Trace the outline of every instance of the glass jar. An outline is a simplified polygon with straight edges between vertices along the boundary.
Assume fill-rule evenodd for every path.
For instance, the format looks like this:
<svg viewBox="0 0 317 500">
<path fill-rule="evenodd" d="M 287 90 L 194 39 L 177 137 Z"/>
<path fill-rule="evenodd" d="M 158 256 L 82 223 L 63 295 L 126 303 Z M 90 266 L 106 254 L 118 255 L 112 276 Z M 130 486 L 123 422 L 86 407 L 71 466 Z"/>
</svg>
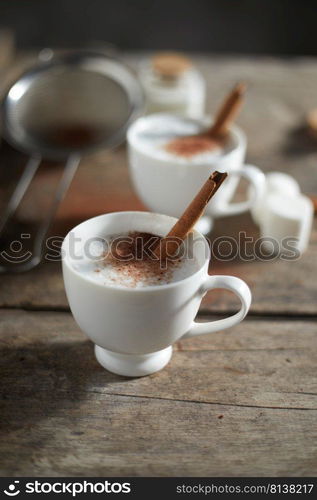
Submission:
<svg viewBox="0 0 317 500">
<path fill-rule="evenodd" d="M 140 66 L 139 73 L 139 77 L 145 93 L 146 101 L 146 114 L 161 112 L 170 112 L 180 114 L 192 118 L 198 119 L 204 116 L 205 112 L 205 82 L 201 73 L 193 66 L 191 61 L 186 57 L 177 53 L 159 53 L 149 60 L 143 61 Z"/>
</svg>

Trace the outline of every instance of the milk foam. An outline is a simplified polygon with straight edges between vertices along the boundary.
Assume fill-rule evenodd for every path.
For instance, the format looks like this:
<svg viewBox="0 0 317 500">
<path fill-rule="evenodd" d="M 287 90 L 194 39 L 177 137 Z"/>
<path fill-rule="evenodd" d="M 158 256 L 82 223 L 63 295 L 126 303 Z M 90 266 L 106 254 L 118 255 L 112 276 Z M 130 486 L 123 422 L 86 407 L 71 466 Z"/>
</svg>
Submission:
<svg viewBox="0 0 317 500">
<path fill-rule="evenodd" d="M 162 113 L 157 113 L 140 119 L 137 124 L 132 130 L 130 141 L 138 150 L 148 155 L 160 159 L 180 163 L 198 163 L 214 161 L 217 158 L 232 148 L 232 140 L 231 138 L 225 148 L 217 148 L 211 151 L 207 151 L 193 155 L 189 157 L 185 157 L 166 151 L 165 146 L 172 140 L 178 137 L 198 134 L 207 129 L 207 123 L 175 115 Z"/>
<path fill-rule="evenodd" d="M 139 271 L 137 276 L 126 271 L 123 265 L 121 272 L 111 259 L 104 258 L 109 247 L 107 243 L 116 236 L 106 237 L 104 244 L 100 241 L 93 242 L 90 246 L 89 251 L 89 255 L 72 262 L 72 267 L 87 279 L 101 285 L 118 287 L 133 288 L 139 289 L 151 286 L 158 286 L 180 281 L 190 276 L 199 270 L 200 266 L 196 258 L 190 255 L 189 257 L 184 256 L 173 265 L 167 265 L 167 269 L 162 268 L 162 274 L 145 274 L 141 277 Z M 129 235 L 119 234 L 120 237 Z"/>
</svg>

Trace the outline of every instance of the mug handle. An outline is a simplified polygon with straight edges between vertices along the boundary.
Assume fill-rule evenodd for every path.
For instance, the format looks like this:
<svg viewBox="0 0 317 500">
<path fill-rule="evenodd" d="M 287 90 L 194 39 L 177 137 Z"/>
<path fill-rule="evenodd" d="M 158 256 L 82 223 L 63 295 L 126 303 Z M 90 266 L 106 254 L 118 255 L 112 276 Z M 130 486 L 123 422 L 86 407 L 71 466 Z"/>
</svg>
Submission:
<svg viewBox="0 0 317 500">
<path fill-rule="evenodd" d="M 200 323 L 193 322 L 192 326 L 186 334 L 181 339 L 190 338 L 199 335 L 212 333 L 232 327 L 242 321 L 248 312 L 251 304 L 251 292 L 247 284 L 242 280 L 236 277 L 217 275 L 215 276 L 207 276 L 206 280 L 203 285 L 201 291 L 203 295 L 209 290 L 222 288 L 231 291 L 240 299 L 241 305 L 241 309 L 235 314 L 227 318 L 210 322 Z"/>
<path fill-rule="evenodd" d="M 263 195 L 265 187 L 265 176 L 263 172 L 258 168 L 252 165 L 244 165 L 241 167 L 231 172 L 230 171 L 230 175 L 238 175 L 243 177 L 247 179 L 251 184 L 253 188 L 251 191 L 249 199 L 245 201 L 233 203 L 229 203 L 225 205 L 219 205 L 215 210 L 217 215 L 221 216 L 224 215 L 236 215 L 248 211 L 256 202 Z"/>
</svg>

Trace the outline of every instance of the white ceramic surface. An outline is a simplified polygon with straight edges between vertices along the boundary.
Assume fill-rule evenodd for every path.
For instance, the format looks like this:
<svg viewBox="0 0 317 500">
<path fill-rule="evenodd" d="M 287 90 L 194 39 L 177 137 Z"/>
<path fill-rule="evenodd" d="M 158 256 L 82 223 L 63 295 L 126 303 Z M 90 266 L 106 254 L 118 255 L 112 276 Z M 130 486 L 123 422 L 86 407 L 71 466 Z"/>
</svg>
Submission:
<svg viewBox="0 0 317 500">
<path fill-rule="evenodd" d="M 291 196 L 274 192 L 266 196 L 265 210 L 261 213 L 260 228 L 261 237 L 265 239 L 273 239 L 276 243 L 273 249 L 273 243 L 263 241 L 266 252 L 278 254 L 282 253 L 286 243 L 285 238 L 292 238 L 291 246 L 296 249 L 301 253 L 305 251 L 308 245 L 312 226 L 314 210 L 312 201 L 306 196 L 299 194 Z"/>
<path fill-rule="evenodd" d="M 246 138 L 241 129 L 236 126 L 231 127 L 231 140 L 232 146 L 221 154 L 202 162 L 192 162 L 183 157 L 178 157 L 174 162 L 172 158 L 159 157 L 142 147 L 136 137 L 139 130 L 147 126 L 147 120 L 163 117 L 167 118 L 172 115 L 160 114 L 139 118 L 129 129 L 127 134 L 130 175 L 136 192 L 145 205 L 154 212 L 163 213 L 172 216 L 179 217 L 204 183 L 212 171 L 228 172 L 229 176 L 207 206 L 205 213 L 211 219 L 222 216 L 239 214 L 250 209 L 262 195 L 265 185 L 265 176 L 257 167 L 243 164 L 246 150 Z M 245 202 L 230 203 L 241 177 L 247 179 L 254 188 Z M 206 118 L 193 121 L 199 125 L 200 129 L 205 129 L 210 120 Z M 210 223 L 205 226 L 210 228 L 212 224 Z"/>
<path fill-rule="evenodd" d="M 64 283 L 70 307 L 75 319 L 82 330 L 100 349 L 96 350 L 97 359 L 103 366 L 116 373 L 133 376 L 150 374 L 161 368 L 169 361 L 171 345 L 181 338 L 216 332 L 235 325 L 241 321 L 247 313 L 251 302 L 251 294 L 247 285 L 239 278 L 228 276 L 208 276 L 208 268 L 210 253 L 207 240 L 195 230 L 193 242 L 194 254 L 200 265 L 199 270 L 187 278 L 180 281 L 138 289 L 104 285 L 97 282 L 75 269 L 79 258 L 85 258 L 85 247 L 88 240 L 131 231 L 143 231 L 164 236 L 175 223 L 175 219 L 167 216 L 145 212 L 120 212 L 104 215 L 90 219 L 77 226 L 66 236 L 62 247 Z M 241 310 L 229 318 L 203 323 L 193 322 L 205 292 L 215 288 L 224 288 L 233 292 L 241 300 Z M 72 242 L 77 239 L 75 251 Z M 126 355 L 120 358 L 119 354 Z"/>
<path fill-rule="evenodd" d="M 299 185 L 295 179 L 291 176 L 285 173 L 276 171 L 271 171 L 273 172 L 268 172 L 265 176 L 265 188 L 262 195 L 258 200 L 252 207 L 251 210 L 252 216 L 255 221 L 259 226 L 263 218 L 263 215 L 265 212 L 267 201 L 267 196 L 271 194 L 277 193 L 288 196 L 295 197 L 300 193 L 300 189 Z M 249 191 L 249 195 L 251 195 L 251 191 Z"/>
</svg>

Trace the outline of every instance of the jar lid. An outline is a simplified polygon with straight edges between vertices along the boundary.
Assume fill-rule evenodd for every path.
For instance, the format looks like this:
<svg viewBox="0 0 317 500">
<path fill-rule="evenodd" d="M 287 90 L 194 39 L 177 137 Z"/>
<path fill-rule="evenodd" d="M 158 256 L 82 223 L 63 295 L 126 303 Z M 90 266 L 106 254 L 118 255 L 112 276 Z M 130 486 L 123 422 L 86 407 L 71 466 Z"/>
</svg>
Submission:
<svg viewBox="0 0 317 500">
<path fill-rule="evenodd" d="M 192 66 L 192 63 L 189 58 L 180 53 L 174 52 L 158 52 L 152 59 L 152 65 L 155 72 L 164 78 L 176 78 L 180 76 Z"/>
</svg>

